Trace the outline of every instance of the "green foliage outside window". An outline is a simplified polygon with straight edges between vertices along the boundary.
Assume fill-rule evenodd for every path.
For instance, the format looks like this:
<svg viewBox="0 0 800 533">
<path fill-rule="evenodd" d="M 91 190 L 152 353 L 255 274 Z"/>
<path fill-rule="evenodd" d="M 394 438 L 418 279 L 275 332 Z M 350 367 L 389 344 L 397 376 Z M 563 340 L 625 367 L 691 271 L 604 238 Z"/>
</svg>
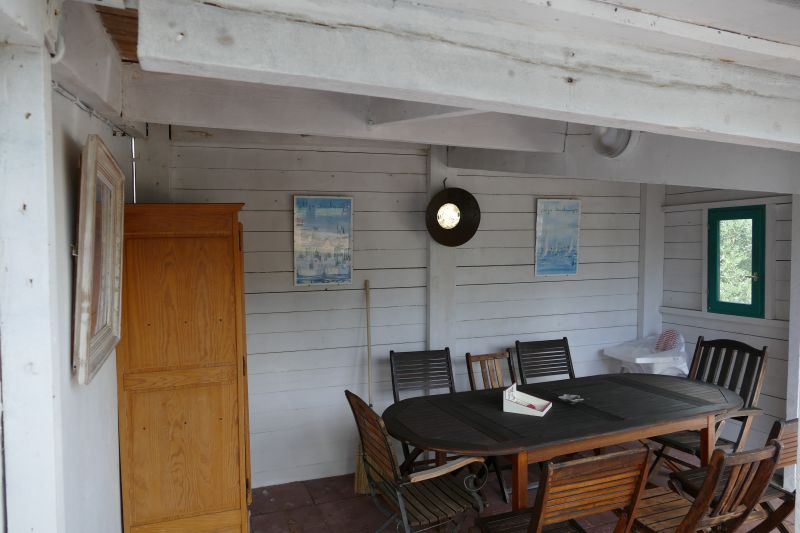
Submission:
<svg viewBox="0 0 800 533">
<path fill-rule="evenodd" d="M 753 248 L 752 219 L 746 219 L 721 220 L 719 224 L 719 301 L 743 304 L 752 304 L 752 285 L 751 280 L 752 270 L 752 252 Z"/>
</svg>

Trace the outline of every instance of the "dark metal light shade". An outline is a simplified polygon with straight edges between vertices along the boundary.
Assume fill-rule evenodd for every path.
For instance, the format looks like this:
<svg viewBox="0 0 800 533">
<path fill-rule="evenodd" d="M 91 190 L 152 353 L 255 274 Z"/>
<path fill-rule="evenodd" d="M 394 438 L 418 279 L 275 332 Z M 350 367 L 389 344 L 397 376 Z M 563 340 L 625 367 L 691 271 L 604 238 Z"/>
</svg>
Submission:
<svg viewBox="0 0 800 533">
<path fill-rule="evenodd" d="M 428 205 L 426 212 L 426 225 L 429 233 L 434 240 L 443 245 L 453 247 L 459 246 L 469 241 L 477 231 L 480 223 L 481 214 L 478 203 L 474 196 L 465 190 L 458 188 L 445 188 L 434 196 Z M 460 215 L 457 222 L 450 230 L 442 226 L 437 217 L 441 207 L 447 204 L 452 204 L 456 206 Z"/>
</svg>

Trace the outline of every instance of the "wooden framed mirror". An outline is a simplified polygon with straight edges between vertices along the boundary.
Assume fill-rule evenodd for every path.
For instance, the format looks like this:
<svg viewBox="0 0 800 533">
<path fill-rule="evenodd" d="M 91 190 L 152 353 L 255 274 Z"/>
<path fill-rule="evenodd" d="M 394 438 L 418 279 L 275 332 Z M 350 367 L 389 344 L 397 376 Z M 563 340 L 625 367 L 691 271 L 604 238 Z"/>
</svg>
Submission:
<svg viewBox="0 0 800 533">
<path fill-rule="evenodd" d="M 89 135 L 83 150 L 81 162 L 81 180 L 75 253 L 76 261 L 73 350 L 73 370 L 80 384 L 88 384 L 117 345 L 120 337 L 120 316 L 124 190 L 124 175 L 108 149 L 97 135 Z"/>
</svg>

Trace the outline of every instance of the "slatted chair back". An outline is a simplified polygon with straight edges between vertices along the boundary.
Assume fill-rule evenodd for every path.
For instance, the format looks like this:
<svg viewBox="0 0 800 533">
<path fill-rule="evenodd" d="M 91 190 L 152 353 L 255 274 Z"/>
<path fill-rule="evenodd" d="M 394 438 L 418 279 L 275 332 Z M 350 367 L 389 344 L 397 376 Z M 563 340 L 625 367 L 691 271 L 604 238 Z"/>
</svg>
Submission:
<svg viewBox="0 0 800 533">
<path fill-rule="evenodd" d="M 767 356 L 767 346 L 760 350 L 741 342 L 727 339 L 720 339 L 707 341 L 701 336 L 698 340 L 695 350 L 690 371 L 689 378 L 725 387 L 739 394 L 743 400 L 743 408 L 755 407 L 759 398 L 766 370 Z"/>
<path fill-rule="evenodd" d="M 553 376 L 566 375 L 571 379 L 575 377 L 567 336 L 561 339 L 523 342 L 516 341 L 516 348 L 519 371 L 519 378 L 522 384 L 526 384 L 542 378 Z"/>
<path fill-rule="evenodd" d="M 511 383 L 515 383 L 516 379 L 512 361 L 511 350 L 506 351 L 486 354 L 476 354 L 466 353 L 466 359 L 469 381 L 471 390 L 489 389 L 505 387 L 506 385 L 503 369 L 503 365 L 506 364 L 508 368 Z M 474 365 L 477 364 L 480 369 L 482 380 L 480 387 L 476 379 Z"/>
<path fill-rule="evenodd" d="M 354 416 L 358 430 L 364 458 L 364 466 L 370 480 L 374 483 L 380 485 L 385 483 L 396 484 L 400 481 L 396 460 L 391 448 L 387 432 L 382 418 L 376 413 L 357 395 L 346 389 L 345 394 Z"/>
<path fill-rule="evenodd" d="M 449 348 L 439 350 L 400 352 L 390 351 L 390 363 L 394 400 L 400 402 L 402 392 L 414 391 L 419 395 L 425 395 L 438 391 L 443 391 L 455 392 L 455 387 Z"/>
<path fill-rule="evenodd" d="M 639 499 L 647 481 L 647 468 L 650 452 L 646 447 L 611 453 L 559 463 L 547 462 L 544 467 L 543 478 L 540 484 L 531 521 L 528 529 L 528 533 L 540 533 L 545 526 L 617 509 L 622 509 L 624 513 L 624 529 L 616 531 L 629 532 L 634 521 L 629 518 L 635 514 Z"/>
<path fill-rule="evenodd" d="M 781 442 L 783 446 L 780 456 L 777 463 L 776 469 L 780 469 L 797 464 L 797 451 L 798 419 L 794 419 L 789 421 L 777 420 L 774 424 L 767 438 L 768 442 L 774 440 Z"/>
<path fill-rule="evenodd" d="M 725 531 L 735 531 L 746 519 L 749 513 L 758 502 L 769 483 L 775 469 L 783 446 L 777 441 L 771 441 L 768 446 L 760 449 L 727 455 L 720 449 L 715 450 L 709 463 L 705 480 L 689 511 L 678 527 L 678 531 L 693 531 L 725 524 Z"/>
</svg>

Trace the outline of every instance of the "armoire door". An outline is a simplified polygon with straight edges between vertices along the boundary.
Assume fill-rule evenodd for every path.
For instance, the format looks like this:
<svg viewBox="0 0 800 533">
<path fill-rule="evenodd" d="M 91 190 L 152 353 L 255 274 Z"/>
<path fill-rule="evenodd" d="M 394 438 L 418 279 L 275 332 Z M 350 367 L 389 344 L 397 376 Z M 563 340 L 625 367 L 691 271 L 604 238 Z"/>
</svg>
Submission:
<svg viewBox="0 0 800 533">
<path fill-rule="evenodd" d="M 190 533 L 239 533 L 248 531 L 248 449 L 241 246 L 237 205 L 217 205 L 158 204 L 126 206 L 123 279 L 122 337 L 117 352 L 121 465 L 125 533 L 185 532 Z"/>
</svg>

